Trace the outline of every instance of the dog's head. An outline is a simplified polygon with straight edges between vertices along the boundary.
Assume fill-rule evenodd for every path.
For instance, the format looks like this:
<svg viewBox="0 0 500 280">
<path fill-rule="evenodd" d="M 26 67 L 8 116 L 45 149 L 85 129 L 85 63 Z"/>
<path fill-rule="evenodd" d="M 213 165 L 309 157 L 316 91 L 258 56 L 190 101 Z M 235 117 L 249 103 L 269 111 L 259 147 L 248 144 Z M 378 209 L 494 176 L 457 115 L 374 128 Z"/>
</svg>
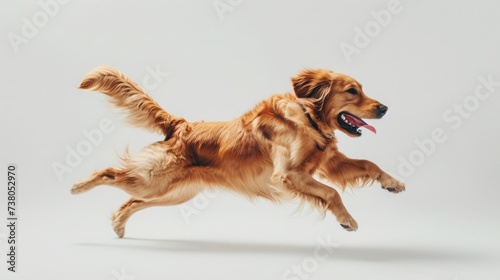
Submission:
<svg viewBox="0 0 500 280">
<path fill-rule="evenodd" d="M 346 75 L 322 69 L 309 69 L 302 72 L 292 78 L 292 82 L 295 94 L 299 98 L 305 98 L 312 103 L 319 119 L 333 129 L 338 129 L 350 136 L 354 137 L 361 136 L 361 132 L 360 128 L 363 127 L 375 132 L 375 129 L 360 118 L 373 119 L 380 119 L 386 114 L 388 107 L 375 100 L 370 98 L 364 94 L 361 84 L 351 77 Z"/>
</svg>

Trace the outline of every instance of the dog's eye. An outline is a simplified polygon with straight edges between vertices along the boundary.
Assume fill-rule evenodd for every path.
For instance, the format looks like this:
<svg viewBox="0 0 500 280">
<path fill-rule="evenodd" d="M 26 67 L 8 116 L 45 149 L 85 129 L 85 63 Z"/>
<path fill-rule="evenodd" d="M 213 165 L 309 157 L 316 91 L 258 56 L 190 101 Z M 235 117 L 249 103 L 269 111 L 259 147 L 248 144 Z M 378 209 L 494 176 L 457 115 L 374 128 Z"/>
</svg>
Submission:
<svg viewBox="0 0 500 280">
<path fill-rule="evenodd" d="M 358 94 L 358 91 L 354 88 L 350 88 L 346 91 L 349 93 L 354 95 Z"/>
</svg>

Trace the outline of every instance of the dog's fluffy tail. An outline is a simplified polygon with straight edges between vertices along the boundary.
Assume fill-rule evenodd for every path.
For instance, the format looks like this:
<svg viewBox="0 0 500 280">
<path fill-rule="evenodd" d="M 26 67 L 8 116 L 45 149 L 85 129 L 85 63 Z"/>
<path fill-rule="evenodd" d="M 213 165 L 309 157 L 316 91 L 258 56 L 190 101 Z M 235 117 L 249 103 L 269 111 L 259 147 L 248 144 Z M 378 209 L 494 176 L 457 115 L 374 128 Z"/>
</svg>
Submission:
<svg viewBox="0 0 500 280">
<path fill-rule="evenodd" d="M 133 125 L 145 128 L 151 131 L 164 134 L 168 139 L 179 124 L 185 122 L 184 119 L 175 117 L 169 114 L 163 109 L 139 86 L 125 75 L 117 70 L 109 66 L 100 66 L 89 72 L 83 79 L 79 87 L 81 89 L 99 91 L 107 95 L 113 105 L 127 112 L 127 120 Z"/>
</svg>

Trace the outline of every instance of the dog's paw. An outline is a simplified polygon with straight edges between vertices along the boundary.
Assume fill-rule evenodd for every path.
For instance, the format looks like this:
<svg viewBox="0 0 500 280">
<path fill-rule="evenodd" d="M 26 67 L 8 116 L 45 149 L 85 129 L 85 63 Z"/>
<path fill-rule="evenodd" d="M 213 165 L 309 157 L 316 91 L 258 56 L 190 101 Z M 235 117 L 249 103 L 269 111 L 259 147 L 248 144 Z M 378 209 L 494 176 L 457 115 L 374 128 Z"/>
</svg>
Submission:
<svg viewBox="0 0 500 280">
<path fill-rule="evenodd" d="M 73 186 L 70 191 L 73 195 L 82 193 L 87 191 L 88 190 L 83 182 L 81 183 L 77 183 L 74 185 Z"/>
<path fill-rule="evenodd" d="M 123 238 L 124 237 L 125 229 L 123 226 L 114 226 L 114 230 L 117 235 L 119 238 Z"/>
<path fill-rule="evenodd" d="M 346 229 L 348 231 L 356 231 L 358 228 L 357 222 L 350 216 L 348 216 L 338 219 L 339 222 L 342 228 Z"/>
<path fill-rule="evenodd" d="M 123 238 L 125 231 L 125 226 L 123 222 L 120 218 L 119 212 L 117 212 L 113 214 L 112 219 L 112 225 L 115 232 L 119 238 Z"/>
<path fill-rule="evenodd" d="M 80 194 L 91 190 L 97 186 L 94 181 L 95 180 L 88 180 L 88 179 L 79 182 L 73 185 L 73 186 L 71 189 L 71 194 Z"/>
<path fill-rule="evenodd" d="M 381 184 L 381 186 L 382 188 L 388 190 L 388 191 L 393 193 L 397 193 L 401 192 L 405 190 L 405 185 L 397 180 L 386 174 L 382 176 L 383 177 L 379 180 Z"/>
</svg>

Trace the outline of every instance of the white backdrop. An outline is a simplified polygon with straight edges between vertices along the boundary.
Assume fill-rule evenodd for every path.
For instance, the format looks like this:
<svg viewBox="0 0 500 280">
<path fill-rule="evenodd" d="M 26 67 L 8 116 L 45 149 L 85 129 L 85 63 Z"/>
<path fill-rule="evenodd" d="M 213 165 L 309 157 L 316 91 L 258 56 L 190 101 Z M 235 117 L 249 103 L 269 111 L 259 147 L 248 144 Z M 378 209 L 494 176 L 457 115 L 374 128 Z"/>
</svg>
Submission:
<svg viewBox="0 0 500 280">
<path fill-rule="evenodd" d="M 439 279 L 500 279 L 500 241 L 498 168 L 500 152 L 497 110 L 500 103 L 500 26 L 498 1 L 414 1 L 408 0 L 346 1 L 305 1 L 301 0 L 259 1 L 233 0 L 177 1 L 83 1 L 31 0 L 27 1 L 3 1 L 0 5 L 1 62 L 1 105 L 0 167 L 5 168 L 1 191 L 0 216 L 6 216 L 7 165 L 14 162 L 18 167 L 18 239 L 16 273 L 8 272 L 6 262 L 0 266 L 1 279 Z M 406 183 L 408 191 L 394 196 L 376 185 L 344 193 L 344 203 L 361 227 L 354 233 L 344 232 L 330 214 L 324 220 L 314 211 L 295 211 L 295 205 L 273 205 L 266 201 L 251 202 L 229 193 L 204 194 L 182 206 L 148 209 L 134 215 L 127 225 L 125 240 L 116 238 L 110 224 L 110 216 L 128 197 L 117 189 L 102 187 L 80 196 L 69 195 L 71 185 L 96 170 L 113 165 L 128 144 L 133 152 L 162 137 L 123 124 L 121 115 L 111 109 L 103 95 L 75 89 L 86 72 L 101 64 L 113 65 L 141 84 L 168 112 L 192 120 L 218 121 L 235 118 L 272 94 L 291 91 L 290 77 L 305 68 L 327 68 L 353 76 L 362 83 L 367 94 L 390 107 L 385 118 L 370 122 L 379 132 L 354 139 L 337 133 L 341 150 L 351 157 L 370 159 Z M 0 252 L 4 261 L 7 253 L 8 228 L 3 225 L 0 229 Z M 102 134 L 90 142 L 87 134 Z"/>
</svg>

